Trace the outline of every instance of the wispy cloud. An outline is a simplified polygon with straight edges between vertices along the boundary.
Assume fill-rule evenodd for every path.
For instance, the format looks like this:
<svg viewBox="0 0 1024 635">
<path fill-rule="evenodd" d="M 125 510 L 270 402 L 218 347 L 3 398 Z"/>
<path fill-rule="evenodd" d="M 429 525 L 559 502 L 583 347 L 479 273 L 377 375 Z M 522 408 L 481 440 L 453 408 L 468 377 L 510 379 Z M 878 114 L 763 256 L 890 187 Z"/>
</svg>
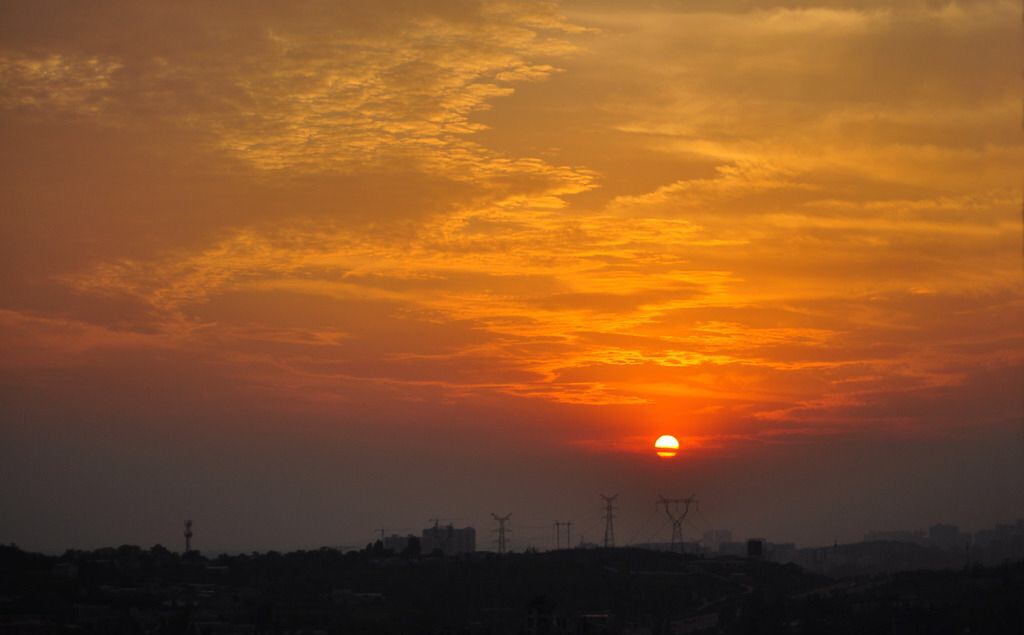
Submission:
<svg viewBox="0 0 1024 635">
<path fill-rule="evenodd" d="M 108 11 L 88 15 L 96 30 L 74 30 L 64 14 L 46 28 L 16 12 L 23 26 L 0 51 L 3 116 L 10 129 L 72 151 L 58 163 L 22 144 L 33 170 L 23 185 L 6 179 L 18 197 L 17 235 L 33 236 L 33 249 L 7 250 L 40 269 L 12 295 L 4 316 L 15 340 L 28 341 L 11 363 L 37 366 L 85 359 L 103 347 L 167 350 L 200 357 L 258 393 L 308 403 L 355 402 L 366 391 L 428 401 L 510 398 L 540 408 L 557 405 L 691 414 L 704 445 L 830 433 L 863 425 L 918 425 L 933 414 L 920 395 L 986 394 L 976 377 L 1022 363 L 1019 204 L 1019 100 L 1011 81 L 1017 8 L 1008 2 L 956 3 L 699 3 L 645 10 L 598 2 L 573 4 L 568 18 L 551 2 L 320 7 L 303 12 L 199 4 L 119 6 L 141 26 L 134 36 L 110 28 Z M 37 264 L 48 225 L 77 218 L 87 238 L 69 240 L 67 266 Z M 106 172 L 95 164 L 108 134 L 131 150 Z M 109 318 L 122 305 L 132 320 Z"/>
</svg>

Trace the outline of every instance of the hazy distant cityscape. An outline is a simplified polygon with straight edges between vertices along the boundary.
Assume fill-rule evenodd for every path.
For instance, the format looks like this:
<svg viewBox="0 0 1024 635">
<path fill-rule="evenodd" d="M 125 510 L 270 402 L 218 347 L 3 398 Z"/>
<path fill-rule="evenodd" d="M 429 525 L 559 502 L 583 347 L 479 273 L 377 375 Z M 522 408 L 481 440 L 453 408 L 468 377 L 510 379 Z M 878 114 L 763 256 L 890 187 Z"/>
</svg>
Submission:
<svg viewBox="0 0 1024 635">
<path fill-rule="evenodd" d="M 765 633 L 1018 633 L 1024 624 L 1024 519 L 969 533 L 945 522 L 924 529 L 868 531 L 860 542 L 811 547 L 736 534 L 728 529 L 707 529 L 697 540 L 686 540 L 689 512 L 697 509 L 697 498 L 659 499 L 657 534 L 670 532 L 670 541 L 616 543 L 617 495 L 602 496 L 603 532 L 599 541 L 588 540 L 571 519 L 551 523 L 552 546 L 515 549 L 509 539 L 516 527 L 514 514 L 491 514 L 492 526 L 479 528 L 436 517 L 415 533 L 382 530 L 363 547 L 328 547 L 288 552 L 215 553 L 201 549 L 203 524 L 190 519 L 183 521 L 179 549 L 158 544 L 147 549 L 132 545 L 45 555 L 27 552 L 12 544 L 0 548 L 0 635 L 45 635 L 93 633 L 144 635 L 233 635 L 266 633 L 305 635 L 393 633 L 399 635 L 659 635 Z"/>
<path fill-rule="evenodd" d="M 581 540 L 572 544 L 565 526 L 566 548 L 515 553 L 503 548 L 501 530 L 509 530 L 508 516 L 496 517 L 500 553 L 477 543 L 477 529 L 434 522 L 416 535 L 386 534 L 360 549 L 205 555 L 193 548 L 199 527 L 188 521 L 179 553 L 159 545 L 146 549 L 131 545 L 50 556 L 25 552 L 13 545 L 0 547 L 0 635 L 54 635 L 61 633 L 196 635 L 374 633 L 457 635 L 661 635 L 756 633 L 1019 633 L 1024 621 L 1024 519 L 970 534 L 946 523 L 923 530 L 869 533 L 858 543 L 810 549 L 756 538 L 737 540 L 729 530 L 708 530 L 700 541 L 607 547 Z"/>
<path fill-rule="evenodd" d="M 942 523 L 920 530 L 871 531 L 865 534 L 862 542 L 841 544 L 825 547 L 801 547 L 793 542 L 779 543 L 756 537 L 738 540 L 730 530 L 708 530 L 699 541 L 633 543 L 627 546 L 632 548 L 688 554 L 704 557 L 724 556 L 762 558 L 771 562 L 796 564 L 808 571 L 831 575 L 853 575 L 884 571 L 953 568 L 978 564 L 991 566 L 1024 559 L 1024 518 L 1015 522 L 973 532 L 961 531 L 956 525 Z M 435 524 L 422 530 L 420 535 L 392 533 L 367 546 L 378 553 L 391 556 L 426 555 L 459 556 L 472 553 L 497 551 L 492 541 L 477 543 L 477 528 Z M 609 545 L 581 540 L 570 544 L 571 535 L 561 527 L 555 526 L 559 541 L 564 534 L 566 548 L 593 549 Z"/>
</svg>

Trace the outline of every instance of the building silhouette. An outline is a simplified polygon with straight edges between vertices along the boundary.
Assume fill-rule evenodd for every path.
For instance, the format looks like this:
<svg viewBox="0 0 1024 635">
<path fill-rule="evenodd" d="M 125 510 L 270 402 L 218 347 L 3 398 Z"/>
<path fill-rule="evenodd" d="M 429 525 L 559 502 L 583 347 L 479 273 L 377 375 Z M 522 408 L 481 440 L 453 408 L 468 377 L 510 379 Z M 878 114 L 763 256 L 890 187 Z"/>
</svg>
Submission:
<svg viewBox="0 0 1024 635">
<path fill-rule="evenodd" d="M 476 552 L 476 530 L 472 527 L 456 528 L 451 525 L 436 525 L 422 530 L 421 537 L 422 554 L 428 555 L 437 551 L 449 556 Z"/>
</svg>

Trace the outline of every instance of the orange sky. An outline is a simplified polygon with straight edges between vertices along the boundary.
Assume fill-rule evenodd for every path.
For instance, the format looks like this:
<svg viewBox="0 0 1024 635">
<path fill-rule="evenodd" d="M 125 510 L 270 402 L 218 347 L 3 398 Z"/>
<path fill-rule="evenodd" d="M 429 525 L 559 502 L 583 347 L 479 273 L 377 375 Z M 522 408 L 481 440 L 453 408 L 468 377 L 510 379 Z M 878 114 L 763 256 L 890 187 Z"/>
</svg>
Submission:
<svg viewBox="0 0 1024 635">
<path fill-rule="evenodd" d="M 991 477 L 1002 484 L 1020 455 L 1022 337 L 1020 7 L 1017 1 L 700 0 L 671 2 L 375 2 L 335 3 L 8 2 L 0 6 L 0 182 L 3 192 L 0 324 L 5 451 L 19 455 L 3 490 L 14 540 L 56 523 L 27 502 L 35 495 L 71 500 L 62 464 L 93 475 L 97 461 L 111 466 L 110 481 L 152 477 L 174 490 L 175 472 L 197 469 L 195 448 L 210 444 L 242 464 L 257 451 L 237 439 L 295 443 L 295 456 L 306 457 L 341 437 L 348 449 L 424 442 L 417 470 L 498 453 L 510 465 L 492 476 L 499 485 L 522 467 L 552 476 L 560 456 L 611 474 L 608 485 L 675 487 L 636 462 L 660 433 L 673 433 L 713 471 L 739 455 L 768 471 L 795 462 L 814 472 L 804 452 L 910 443 L 925 458 L 974 442 L 1015 448 Z M 988 461 L 984 444 L 971 465 L 928 464 L 965 489 L 961 516 L 981 522 L 1020 514 L 1020 499 L 969 503 L 969 491 L 991 485 L 970 476 Z M 229 492 L 256 477 L 208 459 L 205 476 Z M 283 461 L 262 498 L 287 497 L 295 461 Z M 719 491 L 723 519 L 753 528 L 754 520 L 727 511 L 746 499 Z M 898 455 L 859 467 L 900 479 Z M 116 448 L 120 438 L 134 439 L 139 465 Z M 109 528 L 93 523 L 89 539 L 113 541 Z M 936 522 L 939 504 L 904 522 Z M 338 529 L 357 536 L 378 521 L 365 520 Z M 27 455 L 53 467 L 40 482 Z M 258 540 L 303 543 L 285 530 Z M 465 491 L 449 508 L 477 504 Z M 74 539 L 56 529 L 47 544 Z M 99 497 L 104 510 L 123 499 Z"/>
</svg>

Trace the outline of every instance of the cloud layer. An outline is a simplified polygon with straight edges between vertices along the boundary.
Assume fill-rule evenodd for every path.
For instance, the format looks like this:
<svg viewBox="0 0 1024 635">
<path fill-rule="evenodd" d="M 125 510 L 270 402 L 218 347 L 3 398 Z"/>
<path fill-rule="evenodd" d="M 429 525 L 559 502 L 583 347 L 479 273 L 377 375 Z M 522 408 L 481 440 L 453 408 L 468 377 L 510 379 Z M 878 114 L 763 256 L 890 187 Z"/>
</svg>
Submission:
<svg viewBox="0 0 1024 635">
<path fill-rule="evenodd" d="M 9 3 L 0 15 L 0 107 L 3 171 L 2 368 L 13 413 L 36 417 L 30 394 L 58 395 L 70 412 L 103 411 L 100 396 L 147 367 L 215 387 L 195 405 L 203 418 L 243 400 L 264 411 L 328 419 L 333 426 L 392 425 L 413 413 L 498 407 L 544 426 L 554 443 L 587 451 L 643 451 L 656 428 L 686 422 L 676 434 L 709 453 L 834 437 L 947 438 L 1014 424 L 1022 415 L 1014 387 L 1023 366 L 1020 194 L 1019 6 L 1010 1 L 958 2 L 465 2 L 203 3 Z M 173 398 L 156 384 L 139 392 L 139 407 Z M 537 429 L 525 424 L 519 443 L 526 444 Z M 62 391 L 54 377 L 81 386 Z"/>
</svg>

